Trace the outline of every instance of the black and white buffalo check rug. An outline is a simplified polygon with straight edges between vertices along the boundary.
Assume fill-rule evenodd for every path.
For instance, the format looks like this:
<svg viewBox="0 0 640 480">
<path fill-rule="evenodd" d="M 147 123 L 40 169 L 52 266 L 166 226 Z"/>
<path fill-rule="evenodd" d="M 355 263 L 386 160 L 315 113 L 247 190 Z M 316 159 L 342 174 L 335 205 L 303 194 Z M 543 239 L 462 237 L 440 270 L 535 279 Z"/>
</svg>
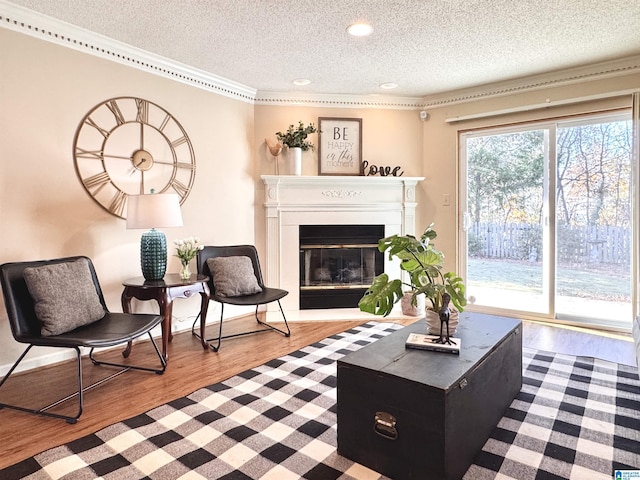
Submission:
<svg viewBox="0 0 640 480">
<path fill-rule="evenodd" d="M 0 479 L 116 479 L 120 480 L 137 479 L 261 479 L 284 480 L 292 479 L 329 480 L 334 479 L 381 480 L 383 476 L 336 454 L 336 359 L 400 328 L 395 324 L 371 322 L 317 343 L 174 401 L 65 445 L 54 448 L 0 471 Z M 582 480 L 613 479 L 615 470 L 640 470 L 640 382 L 635 368 L 594 359 L 525 350 L 523 361 L 523 387 L 465 476 L 464 480 L 505 479 L 525 480 L 568 479 Z"/>
</svg>

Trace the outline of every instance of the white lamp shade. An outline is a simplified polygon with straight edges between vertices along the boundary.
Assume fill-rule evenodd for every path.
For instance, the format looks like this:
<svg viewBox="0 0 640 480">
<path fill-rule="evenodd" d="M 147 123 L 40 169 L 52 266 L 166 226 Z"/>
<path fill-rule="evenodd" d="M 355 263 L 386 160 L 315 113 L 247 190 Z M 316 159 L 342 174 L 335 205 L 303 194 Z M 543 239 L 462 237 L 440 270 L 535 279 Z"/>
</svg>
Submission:
<svg viewBox="0 0 640 480">
<path fill-rule="evenodd" d="M 144 194 L 142 195 L 132 195 L 128 196 L 127 205 L 127 220 L 126 229 L 132 229 L 162 228 L 169 227 L 178 227 L 183 225 L 179 199 L 178 194 Z"/>
</svg>

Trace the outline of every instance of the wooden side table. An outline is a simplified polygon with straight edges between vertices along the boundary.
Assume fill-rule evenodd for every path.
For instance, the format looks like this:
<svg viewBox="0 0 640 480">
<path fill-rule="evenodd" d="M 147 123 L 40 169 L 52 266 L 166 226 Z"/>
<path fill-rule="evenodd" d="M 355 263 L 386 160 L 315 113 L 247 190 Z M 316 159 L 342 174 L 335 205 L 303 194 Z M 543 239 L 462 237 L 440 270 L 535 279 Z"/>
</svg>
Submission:
<svg viewBox="0 0 640 480">
<path fill-rule="evenodd" d="M 131 313 L 131 299 L 136 298 L 140 300 L 156 300 L 163 318 L 161 325 L 162 331 L 162 355 L 168 361 L 167 348 L 173 337 L 171 328 L 173 299 L 178 298 L 188 298 L 197 292 L 201 295 L 200 330 L 203 348 L 208 351 L 208 345 L 205 339 L 205 329 L 206 317 L 210 295 L 208 284 L 209 276 L 192 274 L 189 280 L 182 280 L 178 274 L 166 274 L 162 280 L 147 280 L 143 277 L 137 277 L 129 279 L 123 282 L 124 289 L 121 296 L 121 300 L 123 312 Z M 131 342 L 123 353 L 125 357 L 129 355 L 131 348 Z"/>
</svg>

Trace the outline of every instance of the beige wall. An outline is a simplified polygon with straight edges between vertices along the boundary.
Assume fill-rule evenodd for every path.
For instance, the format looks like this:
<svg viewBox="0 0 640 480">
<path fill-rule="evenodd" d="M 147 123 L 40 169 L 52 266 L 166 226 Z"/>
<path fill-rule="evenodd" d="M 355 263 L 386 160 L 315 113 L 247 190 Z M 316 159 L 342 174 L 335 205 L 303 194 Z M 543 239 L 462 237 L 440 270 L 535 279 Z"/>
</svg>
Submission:
<svg viewBox="0 0 640 480">
<path fill-rule="evenodd" d="M 77 178 L 73 166 L 72 141 L 79 122 L 92 107 L 106 99 L 119 96 L 141 96 L 165 108 L 179 120 L 191 138 L 196 156 L 197 172 L 193 190 L 183 206 L 184 227 L 166 230 L 168 241 L 197 234 L 206 244 L 255 243 L 264 254 L 265 230 L 261 174 L 275 174 L 274 162 L 265 147 L 264 139 L 298 121 L 317 123 L 318 117 L 346 117 L 363 119 L 363 158 L 373 165 L 401 165 L 406 176 L 426 176 L 418 189 L 417 229 L 435 221 L 439 246 L 447 255 L 447 268 L 455 268 L 457 231 L 460 206 L 456 204 L 458 177 L 457 139 L 461 131 L 489 126 L 630 105 L 630 96 L 464 122 L 446 123 L 444 119 L 540 103 L 549 98 L 552 102 L 628 89 L 640 89 L 640 75 L 629 75 L 562 87 L 552 87 L 521 94 L 513 94 L 477 101 L 428 109 L 429 119 L 422 123 L 417 111 L 296 106 L 255 106 L 0 28 L 0 226 L 0 262 L 84 254 L 93 258 L 110 309 L 120 311 L 121 280 L 139 275 L 139 230 L 126 231 L 124 221 L 107 213 L 89 198 Z M 0 373 L 15 360 L 22 347 L 11 339 L 4 306 L 0 303 Z M 198 309 L 198 299 L 176 301 L 174 329 L 188 329 Z M 316 152 L 303 153 L 303 175 L 317 175 Z M 48 352 L 34 354 L 31 367 L 56 359 Z M 179 263 L 171 256 L 168 271 L 178 271 Z M 137 304 L 138 311 L 155 311 L 156 306 Z M 451 206 L 443 206 L 443 194 L 450 194 Z"/>
<path fill-rule="evenodd" d="M 126 230 L 124 221 L 106 212 L 89 197 L 76 176 L 72 152 L 73 138 L 80 121 L 89 110 L 102 101 L 116 96 L 138 96 L 158 104 L 174 115 L 186 130 L 193 144 L 197 168 L 193 189 L 182 207 L 184 227 L 164 229 L 169 245 L 168 271 L 178 272 L 180 263 L 173 255 L 172 240 L 197 234 L 206 244 L 253 243 L 254 235 L 253 126 L 253 105 L 224 97 L 105 60 L 0 28 L 0 223 L 2 230 L 0 241 L 0 263 L 82 254 L 93 258 L 110 310 L 120 311 L 121 280 L 139 275 L 139 241 L 142 230 Z M 0 306 L 0 369 L 14 361 L 23 347 L 12 340 L 3 302 Z M 174 330 L 190 327 L 198 309 L 199 299 L 177 300 L 174 306 Z M 137 304 L 137 310 L 157 311 L 157 306 Z M 41 357 L 52 352 L 40 348 L 32 358 Z"/>
</svg>

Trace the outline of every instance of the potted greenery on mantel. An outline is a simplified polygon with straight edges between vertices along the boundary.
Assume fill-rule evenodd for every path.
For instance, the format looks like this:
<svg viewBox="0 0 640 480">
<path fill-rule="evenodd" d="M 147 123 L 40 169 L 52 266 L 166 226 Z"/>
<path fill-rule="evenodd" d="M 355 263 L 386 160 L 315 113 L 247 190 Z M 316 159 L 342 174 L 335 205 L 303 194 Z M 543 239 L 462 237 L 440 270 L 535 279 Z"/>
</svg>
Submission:
<svg viewBox="0 0 640 480">
<path fill-rule="evenodd" d="M 298 125 L 296 128 L 292 123 L 288 128 L 286 132 L 277 132 L 276 136 L 280 142 L 290 148 L 299 148 L 304 151 L 310 150 L 314 150 L 314 145 L 307 139 L 308 135 L 318 132 L 313 122 L 306 126 L 300 120 Z"/>
<path fill-rule="evenodd" d="M 302 151 L 310 150 L 314 150 L 314 145 L 307 139 L 308 135 L 318 132 L 313 122 L 306 126 L 300 120 L 296 128 L 292 123 L 288 128 L 286 132 L 277 132 L 276 136 L 281 143 L 288 147 L 288 156 L 290 163 L 291 174 L 297 175 L 301 175 L 301 157 Z"/>
<path fill-rule="evenodd" d="M 360 300 L 358 305 L 361 311 L 386 316 L 392 311 L 394 304 L 404 296 L 403 285 L 409 288 L 409 292 L 412 296 L 411 302 L 414 307 L 417 303 L 417 297 L 422 294 L 430 301 L 425 313 L 430 332 L 434 334 L 429 317 L 432 311 L 436 316 L 435 324 L 439 327 L 439 320 L 438 313 L 442 307 L 442 299 L 444 292 L 451 296 L 452 318 L 454 313 L 461 312 L 466 304 L 464 283 L 458 275 L 452 272 L 443 273 L 444 254 L 435 248 L 432 241 L 438 236 L 431 223 L 425 230 L 421 237 L 417 238 L 411 235 L 395 235 L 381 239 L 378 243 L 379 252 L 388 252 L 390 260 L 396 258 L 400 260 L 400 267 L 409 274 L 411 284 L 404 283 L 399 279 L 390 280 L 387 274 L 383 273 L 375 277 L 371 286 Z"/>
</svg>

